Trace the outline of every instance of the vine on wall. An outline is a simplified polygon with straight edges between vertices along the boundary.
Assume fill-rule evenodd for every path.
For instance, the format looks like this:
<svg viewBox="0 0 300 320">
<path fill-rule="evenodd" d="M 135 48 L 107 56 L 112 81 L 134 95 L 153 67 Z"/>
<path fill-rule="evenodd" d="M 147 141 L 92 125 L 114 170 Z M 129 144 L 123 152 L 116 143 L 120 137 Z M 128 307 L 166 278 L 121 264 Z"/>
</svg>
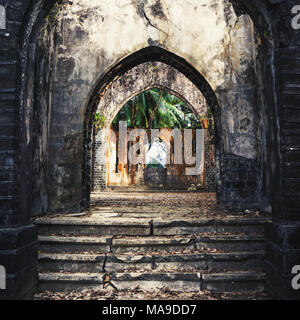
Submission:
<svg viewBox="0 0 300 320">
<path fill-rule="evenodd" d="M 56 3 L 50 12 L 46 17 L 45 19 L 45 23 L 41 30 L 43 37 L 48 36 L 51 31 L 57 24 L 59 17 L 66 5 L 72 5 L 73 3 L 72 1 L 66 0 L 61 0 Z"/>
</svg>

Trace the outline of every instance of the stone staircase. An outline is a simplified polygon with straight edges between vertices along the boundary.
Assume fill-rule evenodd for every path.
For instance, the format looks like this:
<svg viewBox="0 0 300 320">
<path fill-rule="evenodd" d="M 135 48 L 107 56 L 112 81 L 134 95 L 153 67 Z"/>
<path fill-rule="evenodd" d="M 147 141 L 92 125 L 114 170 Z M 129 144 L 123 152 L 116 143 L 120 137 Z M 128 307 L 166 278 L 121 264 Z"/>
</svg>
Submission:
<svg viewBox="0 0 300 320">
<path fill-rule="evenodd" d="M 145 290 L 149 290 L 167 288 L 171 290 L 186 291 L 208 290 L 214 292 L 265 291 L 265 275 L 263 271 L 264 257 L 264 225 L 267 219 L 262 217 L 226 216 L 207 218 L 189 219 L 176 217 L 172 220 L 164 220 L 153 212 L 140 213 L 141 218 L 122 217 L 118 212 L 103 209 L 90 215 L 67 215 L 36 219 L 39 233 L 39 290 L 61 291 L 89 289 L 93 290 L 114 289 L 122 290 L 139 288 Z"/>
</svg>

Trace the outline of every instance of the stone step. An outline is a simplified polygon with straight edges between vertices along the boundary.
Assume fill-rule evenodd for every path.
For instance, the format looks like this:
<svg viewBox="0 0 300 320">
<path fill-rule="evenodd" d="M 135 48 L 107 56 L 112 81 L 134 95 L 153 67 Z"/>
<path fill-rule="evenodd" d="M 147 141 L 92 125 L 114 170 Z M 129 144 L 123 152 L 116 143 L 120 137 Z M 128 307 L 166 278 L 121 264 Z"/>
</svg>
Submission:
<svg viewBox="0 0 300 320">
<path fill-rule="evenodd" d="M 219 233 L 224 232 L 239 233 L 237 232 L 254 233 L 252 232 L 260 233 L 264 234 L 264 226 L 268 219 L 260 218 L 234 218 L 201 218 L 196 220 L 188 221 L 181 220 L 163 221 L 153 221 L 153 235 L 171 235 L 196 234 L 204 232 Z"/>
<path fill-rule="evenodd" d="M 206 232 L 214 233 L 227 232 L 264 233 L 264 225 L 268 220 L 264 218 L 219 218 L 206 218 L 192 219 L 188 222 L 181 219 L 168 220 L 154 219 L 121 218 L 113 217 L 109 218 L 109 215 L 116 215 L 116 213 L 103 213 L 97 218 L 92 217 L 88 218 L 69 217 L 59 218 L 40 218 L 35 220 L 35 224 L 38 225 L 39 234 L 44 236 L 49 235 L 76 235 L 85 236 L 128 235 L 175 235 L 194 234 Z"/>
<path fill-rule="evenodd" d="M 38 225 L 38 230 L 39 234 L 44 236 L 53 234 L 58 235 L 63 235 L 94 236 L 103 236 L 108 235 L 112 236 L 117 235 L 150 235 L 150 225 L 148 220 L 126 219 L 115 219 L 107 220 L 78 218 L 74 217 L 75 218 L 55 219 L 49 219 L 43 218 L 35 220 L 35 224 Z"/>
<path fill-rule="evenodd" d="M 201 289 L 206 290 L 212 292 L 236 292 L 247 291 L 264 292 L 266 288 L 265 284 L 266 276 L 264 272 L 257 272 L 250 271 L 246 272 L 223 273 L 203 274 L 202 277 L 202 285 Z"/>
<path fill-rule="evenodd" d="M 39 272 L 50 272 L 59 273 L 60 271 L 70 273 L 87 272 L 107 272 L 111 273 L 138 272 L 145 272 L 160 271 L 165 273 L 181 271 L 188 272 L 197 272 L 205 270 L 216 271 L 228 271 L 251 270 L 262 270 L 264 255 L 264 251 L 256 252 L 241 252 L 219 253 L 208 253 L 186 254 L 174 253 L 171 255 L 143 255 L 139 256 L 129 255 L 77 254 L 39 254 Z"/>
<path fill-rule="evenodd" d="M 248 291 L 263 292 L 265 289 L 265 275 L 263 272 L 251 271 L 246 272 L 241 272 L 205 273 L 163 273 L 159 272 L 131 273 L 117 273 L 110 275 L 103 273 L 39 273 L 39 288 L 42 292 L 46 290 L 55 291 L 81 290 L 85 289 L 94 290 L 100 290 L 106 287 L 113 290 L 116 289 L 121 290 L 138 288 L 149 291 L 158 290 L 163 288 L 172 290 L 185 291 L 187 292 L 192 291 L 206 290 L 214 292 Z"/>
<path fill-rule="evenodd" d="M 39 248 L 40 252 L 53 253 L 82 253 L 87 252 L 102 253 L 106 253 L 110 252 L 110 239 L 102 237 L 72 237 L 50 236 L 38 236 L 39 244 Z"/>
<path fill-rule="evenodd" d="M 138 219 L 129 212 L 115 212 L 110 208 L 104 208 L 91 214 L 80 213 L 69 215 L 39 218 L 35 220 L 39 234 L 39 269 L 41 290 L 62 290 L 103 289 L 103 285 L 109 285 L 109 288 L 126 289 L 134 288 L 138 286 L 143 289 L 164 288 L 183 290 L 209 290 L 217 292 L 247 290 L 260 291 L 264 289 L 264 274 L 262 273 L 264 256 L 264 229 L 267 219 L 257 217 L 227 216 L 192 218 L 187 221 L 182 217 L 162 219 L 162 214 L 153 214 L 149 212 L 141 212 Z"/>
<path fill-rule="evenodd" d="M 208 234 L 204 235 L 174 236 L 161 236 L 139 237 L 118 237 L 112 239 L 111 252 L 118 254 L 129 252 L 133 253 L 150 252 L 169 252 L 182 250 L 184 251 L 188 250 L 192 252 L 195 250 L 202 252 L 214 250 L 219 250 L 228 252 L 233 251 L 250 251 L 263 249 L 264 237 L 261 235 L 229 234 Z"/>
<path fill-rule="evenodd" d="M 107 237 L 94 237 L 54 236 L 39 236 L 40 248 L 40 252 L 53 253 L 81 253 L 85 252 L 106 253 L 112 252 L 116 254 L 154 252 L 194 251 L 203 252 L 214 250 L 219 250 L 228 252 L 233 251 L 249 251 L 262 250 L 264 239 L 262 235 L 252 234 L 254 235 L 236 234 L 206 234 L 204 235 L 172 236 L 120 236 L 111 238 Z"/>
</svg>

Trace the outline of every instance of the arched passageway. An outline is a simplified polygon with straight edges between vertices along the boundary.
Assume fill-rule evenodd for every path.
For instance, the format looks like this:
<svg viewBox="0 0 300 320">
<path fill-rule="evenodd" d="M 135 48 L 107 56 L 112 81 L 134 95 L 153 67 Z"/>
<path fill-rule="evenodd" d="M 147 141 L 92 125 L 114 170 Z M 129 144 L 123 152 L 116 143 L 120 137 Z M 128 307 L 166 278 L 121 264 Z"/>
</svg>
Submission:
<svg viewBox="0 0 300 320">
<path fill-rule="evenodd" d="M 29 117 L 34 114 L 37 119 L 43 115 L 43 121 L 34 129 L 32 121 L 25 121 L 24 133 L 41 131 L 38 140 L 31 139 L 30 144 L 33 151 L 32 157 L 37 159 L 33 169 L 41 179 L 33 179 L 33 211 L 39 212 L 41 206 L 46 211 L 76 211 L 89 205 L 91 161 L 91 139 L 93 118 L 97 108 L 106 98 L 105 91 L 126 73 L 135 68 L 148 62 L 159 62 L 172 67 L 183 75 L 202 93 L 210 107 L 215 119 L 217 154 L 215 160 L 219 161 L 218 197 L 220 204 L 232 209 L 268 207 L 268 195 L 264 191 L 269 173 L 265 166 L 266 149 L 269 145 L 265 144 L 266 132 L 261 130 L 265 115 L 265 107 L 263 99 L 261 58 L 265 52 L 258 47 L 262 36 L 256 32 L 252 21 L 248 13 L 226 2 L 218 4 L 214 10 L 210 7 L 187 6 L 185 10 L 196 16 L 200 14 L 207 17 L 205 21 L 194 20 L 195 26 L 182 26 L 175 33 L 171 27 L 169 37 L 163 36 L 167 25 L 165 21 L 171 22 L 176 18 L 171 11 L 163 17 L 154 15 L 151 24 L 144 17 L 151 13 L 151 8 L 138 6 L 137 10 L 130 6 L 126 7 L 127 13 L 133 16 L 143 31 L 135 35 L 126 48 L 115 38 L 115 33 L 111 33 L 111 38 L 98 34 L 95 28 L 106 29 L 109 23 L 115 22 L 114 16 L 103 7 L 96 15 L 103 9 L 102 18 L 91 20 L 93 16 L 86 13 L 94 11 L 94 4 L 84 3 L 85 14 L 81 25 L 74 28 L 76 19 L 82 15 L 82 3 L 78 1 L 72 5 L 64 4 L 61 8 L 64 15 L 55 14 L 52 26 L 49 20 L 39 33 L 39 25 L 34 26 L 31 36 L 24 43 L 24 48 L 28 49 L 27 60 L 27 71 L 39 78 L 42 73 L 45 81 L 39 81 L 39 89 L 35 94 L 32 90 L 32 79 L 28 78 L 28 84 L 24 86 L 24 105 L 36 100 L 36 107 L 29 112 L 31 106 L 26 107 Z M 115 29 L 125 33 L 121 38 L 128 39 L 126 33 L 131 31 L 130 27 L 118 29 L 120 25 L 116 22 Z M 181 37 L 184 28 L 195 29 L 194 33 Z M 79 33 L 81 37 L 81 43 L 69 41 Z M 244 167 L 249 168 L 249 174 L 243 176 Z M 139 93 L 129 89 L 134 83 L 128 83 L 128 92 Z M 35 143 L 40 139 L 44 141 L 44 145 Z M 46 180 L 51 178 L 52 182 L 53 188 Z M 174 8 L 181 5 L 175 1 Z M 161 27 L 154 29 L 150 24 Z M 210 34 L 209 30 L 214 30 L 214 35 Z M 35 65 L 34 61 L 42 62 Z M 109 43 L 116 43 L 113 47 Z M 126 12 L 120 12 L 121 16 Z M 55 43 L 54 39 L 60 39 Z"/>
<path fill-rule="evenodd" d="M 162 0 L 158 6 L 155 0 L 131 2 L 123 6 L 117 1 L 77 1 L 52 1 L 3 1 L 5 26 L 2 19 L 0 34 L 4 44 L 0 49 L 3 71 L 0 75 L 1 85 L 1 141 L 1 181 L 11 186 L 1 188 L 1 235 L 18 234 L 32 222 L 30 217 L 55 212 L 75 212 L 88 207 L 90 190 L 90 162 L 91 122 L 104 88 L 119 76 L 136 66 L 148 61 L 160 61 L 176 68 L 198 86 L 202 83 L 202 92 L 207 98 L 213 92 L 217 98 L 222 126 L 220 150 L 220 176 L 223 182 L 219 187 L 219 200 L 229 208 L 244 209 L 251 203 L 256 208 L 272 213 L 274 222 L 268 231 L 271 281 L 275 287 L 281 280 L 287 288 L 286 280 L 290 275 L 290 270 L 275 271 L 282 268 L 288 254 L 287 239 L 295 242 L 299 219 L 298 182 L 297 144 L 298 138 L 297 123 L 298 79 L 296 74 L 299 48 L 295 30 L 290 27 L 292 3 L 286 1 L 248 0 L 208 0 L 200 7 L 198 1 L 190 1 L 183 10 L 182 1 L 172 1 L 172 7 Z M 178 19 L 176 12 L 187 15 L 190 19 Z M 33 235 L 28 241 L 34 238 L 34 227 L 30 226 L 28 233 Z M 21 248 L 25 243 L 14 243 L 14 248 Z M 34 272 L 30 270 L 26 279 L 31 279 Z M 24 269 L 23 264 L 18 266 L 16 272 Z M 244 143 L 251 136 L 251 144 Z M 279 247 L 281 252 L 273 259 Z M 207 86 L 199 74 L 206 79 Z"/>
<path fill-rule="evenodd" d="M 92 99 L 89 105 L 87 123 L 89 130 L 85 131 L 91 135 L 87 137 L 90 145 L 97 146 L 93 151 L 88 149 L 86 161 L 88 168 L 85 172 L 90 172 L 89 166 L 92 165 L 92 173 L 93 177 L 87 178 L 87 190 L 90 190 L 90 180 L 92 178 L 94 185 L 91 189 L 98 190 L 103 189 L 107 186 L 106 165 L 106 159 L 107 147 L 106 143 L 108 131 L 111 123 L 125 103 L 130 99 L 145 91 L 155 87 L 168 91 L 184 101 L 198 117 L 211 117 L 213 120 L 213 127 L 214 145 L 216 145 L 214 159 L 217 161 L 219 153 L 220 131 L 220 111 L 218 105 L 217 99 L 212 89 L 205 79 L 190 65 L 183 59 L 165 50 L 158 47 L 148 47 L 137 52 L 126 58 L 112 69 L 109 74 L 104 77 L 96 89 L 96 99 Z M 97 136 L 93 138 L 95 114 L 99 116 L 103 119 L 103 128 L 97 131 Z M 215 182 L 217 179 L 219 170 L 215 170 Z"/>
<path fill-rule="evenodd" d="M 124 186 L 136 186 L 143 187 L 150 186 L 163 189 L 187 189 L 192 186 L 197 189 L 215 191 L 216 177 L 214 138 L 214 120 L 205 100 L 199 92 L 197 108 L 189 107 L 187 103 L 160 87 L 146 90 L 129 100 L 119 111 L 112 122 L 99 112 L 96 113 L 96 119 L 104 122 L 94 124 L 92 167 L 93 172 L 92 179 L 93 191 L 100 191 L 101 187 Z M 161 69 L 162 65 L 153 63 L 150 66 Z"/>
<path fill-rule="evenodd" d="M 208 165 L 211 152 L 215 154 L 209 146 L 208 140 L 215 142 L 215 136 L 217 132 L 215 129 L 212 113 L 206 99 L 196 86 L 186 77 L 176 69 L 164 63 L 158 62 L 148 62 L 139 65 L 131 69 L 120 77 L 107 88 L 97 108 L 96 115 L 103 120 L 102 128 L 95 131 L 94 125 L 93 158 L 93 184 L 94 190 L 99 190 L 108 186 L 107 167 L 107 155 L 108 149 L 106 141 L 111 127 L 111 123 L 115 121 L 123 105 L 126 101 L 138 96 L 154 87 L 158 87 L 161 93 L 168 91 L 176 95 L 182 104 L 195 118 L 198 123 L 198 129 L 209 129 L 199 124 L 200 119 L 210 119 L 210 130 L 205 136 L 206 145 L 208 149 L 202 153 L 206 155 L 206 162 Z M 161 129 L 164 125 L 162 124 L 146 128 L 144 123 L 144 129 Z M 188 129 L 190 125 L 182 123 L 177 129 Z M 194 180 L 191 178 L 190 184 L 197 184 L 196 177 Z M 175 129 L 174 125 L 165 129 Z M 210 186 L 215 185 L 211 180 Z M 213 101 L 213 97 L 210 97 L 210 101 Z M 147 135 L 151 135 L 150 130 Z M 189 183 L 187 179 L 186 186 Z M 147 99 L 143 96 L 144 101 Z M 172 175 L 170 171 L 168 175 Z M 208 176 L 212 176 L 211 172 Z"/>
</svg>

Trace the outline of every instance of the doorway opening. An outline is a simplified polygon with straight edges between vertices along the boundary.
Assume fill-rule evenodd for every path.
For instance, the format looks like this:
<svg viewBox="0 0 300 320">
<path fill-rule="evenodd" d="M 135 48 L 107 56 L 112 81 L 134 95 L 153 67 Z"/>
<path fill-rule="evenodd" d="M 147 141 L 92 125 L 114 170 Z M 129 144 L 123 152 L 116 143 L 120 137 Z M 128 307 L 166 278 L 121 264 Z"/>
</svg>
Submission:
<svg viewBox="0 0 300 320">
<path fill-rule="evenodd" d="M 214 120 L 205 100 L 201 110 L 201 114 L 197 114 L 189 104 L 163 88 L 154 87 L 138 94 L 125 103 L 113 120 L 108 130 L 106 149 L 106 187 L 127 187 L 132 186 L 142 188 L 194 191 L 198 190 L 215 191 L 216 187 L 215 175 L 216 169 L 214 151 Z"/>
<path fill-rule="evenodd" d="M 198 74 L 191 78 L 193 69 L 184 70 L 182 61 L 174 62 L 174 66 L 169 64 L 173 55 L 168 55 L 169 61 L 164 61 L 166 51 L 155 48 L 160 54 L 150 58 L 155 60 L 143 62 L 107 79 L 97 91 L 98 99 L 93 101 L 94 110 L 91 114 L 89 130 L 91 139 L 88 145 L 92 146 L 88 153 L 90 164 L 87 171 L 90 177 L 91 205 L 95 203 L 110 207 L 121 205 L 125 200 L 127 209 L 132 198 L 138 196 L 142 202 L 148 205 L 153 201 L 155 211 L 155 203 L 165 200 L 172 207 L 178 199 L 177 209 L 192 206 L 210 205 L 208 211 L 215 211 L 217 207 L 217 200 L 220 189 L 220 167 L 219 163 L 220 145 L 220 115 L 216 96 L 205 80 Z M 183 206 L 182 201 L 187 202 Z M 149 48 L 142 53 L 148 52 Z M 132 205 L 137 206 L 135 201 Z"/>
</svg>

